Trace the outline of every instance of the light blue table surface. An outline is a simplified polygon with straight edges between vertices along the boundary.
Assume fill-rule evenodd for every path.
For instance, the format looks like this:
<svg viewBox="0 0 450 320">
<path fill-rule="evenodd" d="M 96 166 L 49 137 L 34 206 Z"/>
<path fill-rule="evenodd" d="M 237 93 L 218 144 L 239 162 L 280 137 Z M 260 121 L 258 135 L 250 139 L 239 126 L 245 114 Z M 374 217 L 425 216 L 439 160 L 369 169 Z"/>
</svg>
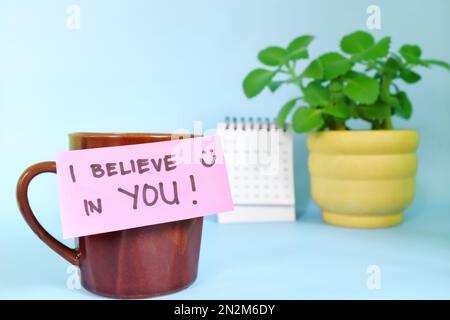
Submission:
<svg viewBox="0 0 450 320">
<path fill-rule="evenodd" d="M 204 225 L 198 278 L 192 286 L 180 292 L 161 298 L 166 299 L 426 299 L 450 299 L 450 220 L 436 214 L 434 219 L 429 219 L 427 212 L 409 212 L 404 224 L 394 228 L 375 230 L 359 230 L 336 227 L 324 224 L 321 220 L 318 212 L 314 211 L 302 216 L 297 223 L 269 223 L 220 225 L 211 218 L 207 218 Z M 0 298 L 15 299 L 96 299 L 100 298 L 82 289 L 69 289 L 66 283 L 70 276 L 67 272 L 68 264 L 39 241 L 31 232 L 22 238 L 8 238 L 8 242 L 15 244 L 2 249 L 0 269 Z M 380 268 L 380 289 L 369 289 L 366 282 L 370 276 L 366 268 L 374 264 Z"/>
</svg>

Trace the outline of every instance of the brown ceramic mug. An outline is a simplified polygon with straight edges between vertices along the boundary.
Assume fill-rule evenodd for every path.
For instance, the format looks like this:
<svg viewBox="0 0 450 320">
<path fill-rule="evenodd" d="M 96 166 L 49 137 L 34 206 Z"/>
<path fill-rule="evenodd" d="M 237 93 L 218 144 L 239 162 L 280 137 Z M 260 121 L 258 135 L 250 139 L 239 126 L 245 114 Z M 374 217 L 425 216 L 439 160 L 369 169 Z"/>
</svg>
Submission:
<svg viewBox="0 0 450 320">
<path fill-rule="evenodd" d="M 196 278 L 197 274 L 203 219 L 202 217 L 118 231 L 86 236 L 77 238 L 76 248 L 72 249 L 64 245 L 47 232 L 38 221 L 31 209 L 28 198 L 28 188 L 31 181 L 36 175 L 46 172 L 56 173 L 57 168 L 55 162 L 43 162 L 34 165 L 25 170 L 18 182 L 17 189 L 17 197 L 20 210 L 24 218 L 30 227 L 44 243 L 72 264 L 79 266 L 81 273 L 81 282 L 84 288 L 94 293 L 110 297 L 127 298 L 139 298 L 156 296 L 175 292 L 189 286 Z M 169 134 L 130 134 L 82 133 L 69 134 L 70 150 L 127 145 L 171 140 L 173 136 Z"/>
</svg>

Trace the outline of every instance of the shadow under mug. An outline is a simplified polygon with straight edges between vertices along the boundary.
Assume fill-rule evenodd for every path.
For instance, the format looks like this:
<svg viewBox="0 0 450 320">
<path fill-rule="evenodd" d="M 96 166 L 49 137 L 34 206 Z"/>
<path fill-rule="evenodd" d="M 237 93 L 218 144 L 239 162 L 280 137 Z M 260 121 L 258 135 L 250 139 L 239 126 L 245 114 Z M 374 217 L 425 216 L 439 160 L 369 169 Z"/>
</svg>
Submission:
<svg viewBox="0 0 450 320">
<path fill-rule="evenodd" d="M 45 230 L 36 218 L 30 206 L 28 198 L 28 188 L 32 179 L 40 173 L 49 172 L 56 173 L 56 162 L 42 162 L 27 168 L 19 179 L 17 187 L 17 199 L 20 210 L 24 218 L 30 227 L 44 243 L 72 264 L 80 267 L 81 275 L 81 283 L 87 290 L 100 295 L 119 298 L 139 298 L 156 296 L 175 292 L 187 287 L 196 279 L 197 273 L 203 221 L 202 217 L 118 231 L 80 237 L 76 239 L 76 249 L 69 248 L 57 240 Z M 141 134 L 74 133 L 69 135 L 70 150 L 74 150 L 156 142 L 170 140 L 175 137 L 169 134 Z"/>
</svg>

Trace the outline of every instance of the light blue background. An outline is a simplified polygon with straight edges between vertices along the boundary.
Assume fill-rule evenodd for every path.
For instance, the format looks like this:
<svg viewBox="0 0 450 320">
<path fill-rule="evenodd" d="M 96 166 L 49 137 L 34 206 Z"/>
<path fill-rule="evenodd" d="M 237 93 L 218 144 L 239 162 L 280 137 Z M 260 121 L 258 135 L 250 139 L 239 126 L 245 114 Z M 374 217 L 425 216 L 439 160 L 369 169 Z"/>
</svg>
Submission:
<svg viewBox="0 0 450 320">
<path fill-rule="evenodd" d="M 421 44 L 424 56 L 450 61 L 450 2 L 445 0 L 413 1 L 344 1 L 256 0 L 126 1 L 45 1 L 1 0 L 0 5 L 0 141 L 2 164 L 0 191 L 2 207 L 0 219 L 0 298 L 95 298 L 84 290 L 72 291 L 65 286 L 67 263 L 42 244 L 28 228 L 20 216 L 15 203 L 15 183 L 22 170 L 35 162 L 53 160 L 56 152 L 67 148 L 67 133 L 75 131 L 169 132 L 182 128 L 192 131 L 194 120 L 203 121 L 203 129 L 212 128 L 227 115 L 250 116 L 275 116 L 279 106 L 296 93 L 295 88 L 283 88 L 275 95 L 266 93 L 250 101 L 245 99 L 240 83 L 247 72 L 257 66 L 256 54 L 259 49 L 272 44 L 284 45 L 300 34 L 312 34 L 317 37 L 311 46 L 311 57 L 337 48 L 339 40 L 346 33 L 365 28 L 367 5 L 380 5 L 382 16 L 382 30 L 372 32 L 378 38 L 385 35 L 392 35 L 394 50 L 404 43 Z M 395 120 L 395 127 L 418 129 L 421 138 L 416 199 L 408 211 L 405 222 L 397 228 L 381 230 L 354 230 L 329 226 L 322 223 L 319 210 L 310 200 L 306 164 L 305 136 L 295 137 L 295 167 L 298 223 L 219 225 L 211 218 L 205 222 L 198 281 L 192 287 L 169 297 L 180 298 L 450 298 L 450 155 L 448 126 L 450 119 L 450 74 L 442 69 L 422 70 L 423 80 L 414 86 L 403 85 L 414 104 L 414 116 L 408 123 Z M 60 235 L 55 177 L 48 175 L 35 180 L 31 188 L 32 204 L 40 220 L 55 235 Z M 81 6 L 81 30 L 71 31 L 66 26 L 66 7 L 73 3 Z M 379 265 L 382 271 L 382 290 L 368 290 L 366 268 L 372 264 Z"/>
</svg>

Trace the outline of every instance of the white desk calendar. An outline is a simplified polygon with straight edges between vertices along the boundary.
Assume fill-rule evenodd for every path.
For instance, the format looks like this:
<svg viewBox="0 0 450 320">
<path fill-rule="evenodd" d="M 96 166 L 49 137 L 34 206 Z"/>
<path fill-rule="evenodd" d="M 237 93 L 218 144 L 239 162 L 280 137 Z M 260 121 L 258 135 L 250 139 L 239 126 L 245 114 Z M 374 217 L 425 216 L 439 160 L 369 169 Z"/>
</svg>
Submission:
<svg viewBox="0 0 450 320">
<path fill-rule="evenodd" d="M 253 122 L 253 118 L 237 120 L 236 118 L 228 119 L 224 122 L 218 123 L 217 132 L 221 139 L 228 172 L 234 207 L 234 211 L 217 215 L 219 223 L 282 221 L 295 221 L 295 204 L 292 133 L 289 127 L 278 128 L 274 122 L 259 119 Z"/>
</svg>

